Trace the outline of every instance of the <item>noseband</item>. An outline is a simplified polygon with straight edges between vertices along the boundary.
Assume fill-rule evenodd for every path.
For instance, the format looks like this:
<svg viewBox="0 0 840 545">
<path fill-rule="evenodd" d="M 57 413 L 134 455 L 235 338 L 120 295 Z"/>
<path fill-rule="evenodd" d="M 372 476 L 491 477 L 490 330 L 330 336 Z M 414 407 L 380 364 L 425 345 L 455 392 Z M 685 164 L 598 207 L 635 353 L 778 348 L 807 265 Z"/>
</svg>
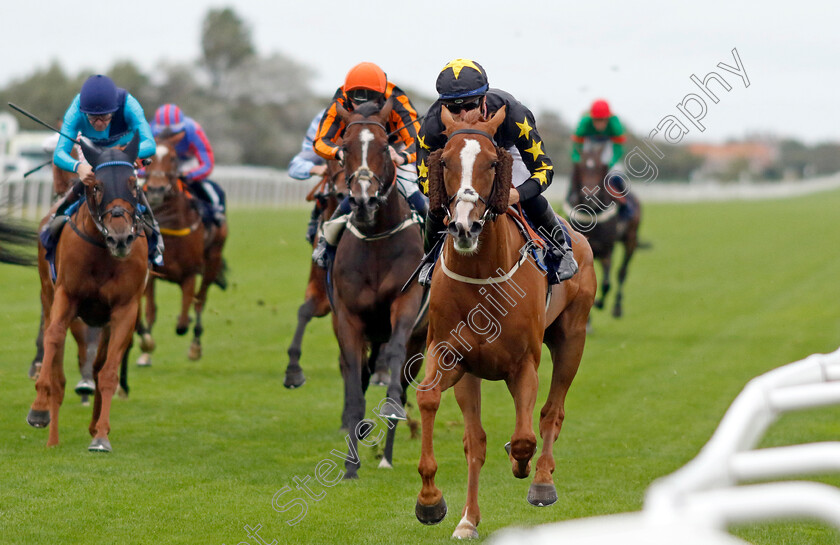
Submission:
<svg viewBox="0 0 840 545">
<path fill-rule="evenodd" d="M 490 194 L 486 200 L 472 188 L 461 188 L 456 194 L 449 198 L 448 204 L 449 206 L 445 209 L 447 216 L 451 219 L 450 209 L 453 202 L 462 201 L 472 203 L 479 201 L 485 206 L 485 210 L 482 216 L 478 221 L 482 227 L 487 220 L 495 220 L 496 214 L 492 213 L 487 203 L 491 200 L 496 190 L 496 185 L 494 180 Z M 460 129 L 453 132 L 448 138 L 449 139 L 458 134 L 474 134 L 482 136 L 488 139 L 495 149 L 496 145 L 493 136 L 484 131 L 473 129 Z"/>
<path fill-rule="evenodd" d="M 137 204 L 137 198 L 130 190 L 125 182 L 127 180 L 110 177 L 103 183 L 105 188 L 103 192 L 103 199 L 95 211 L 92 199 L 87 199 L 88 210 L 97 229 L 106 238 L 110 232 L 104 224 L 106 216 L 119 217 L 127 215 L 131 218 L 131 234 L 136 236 L 139 212 Z M 126 161 L 109 161 L 99 165 L 95 168 L 95 172 L 108 167 L 128 167 L 134 170 L 134 164 Z M 121 199 L 130 203 L 134 209 L 133 213 L 121 205 L 108 209 L 103 208 L 116 199 Z"/>
<path fill-rule="evenodd" d="M 393 177 L 387 185 L 380 176 L 375 173 L 368 167 L 360 167 L 355 171 L 346 175 L 345 181 L 349 192 L 353 179 L 363 180 L 375 180 L 378 185 L 374 198 L 380 203 L 386 201 L 392 188 L 394 187 L 397 176 L 397 170 L 395 165 Z M 347 127 L 354 125 L 373 125 L 382 129 L 387 135 L 388 131 L 384 125 L 376 121 L 360 120 L 347 123 Z M 380 194 L 380 190 L 384 187 L 385 189 L 384 193 Z M 346 148 L 342 147 L 346 157 Z M 390 162 L 390 154 L 388 159 Z"/>
</svg>

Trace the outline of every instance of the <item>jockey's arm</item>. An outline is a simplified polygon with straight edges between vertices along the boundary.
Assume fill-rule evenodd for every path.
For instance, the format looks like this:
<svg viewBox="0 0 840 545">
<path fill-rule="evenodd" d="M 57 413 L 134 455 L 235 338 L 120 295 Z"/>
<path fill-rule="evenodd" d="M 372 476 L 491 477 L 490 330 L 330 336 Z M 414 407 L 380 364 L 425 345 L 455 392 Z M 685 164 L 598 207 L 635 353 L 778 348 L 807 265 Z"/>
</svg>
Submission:
<svg viewBox="0 0 840 545">
<path fill-rule="evenodd" d="M 209 140 L 203 130 L 196 124 L 187 124 L 185 138 L 190 153 L 198 165 L 188 170 L 184 173 L 184 177 L 190 181 L 198 181 L 207 178 L 214 168 L 214 155 Z"/>
<path fill-rule="evenodd" d="M 324 115 L 319 126 L 318 131 L 313 143 L 313 149 L 319 156 L 327 160 L 334 160 L 339 159 L 338 155 L 340 148 L 334 143 L 336 138 L 343 132 L 343 122 L 337 116 L 337 101 L 333 100 Z"/>
<path fill-rule="evenodd" d="M 552 183 L 554 170 L 552 161 L 545 151 L 545 145 L 538 132 L 533 114 L 524 106 L 520 103 L 512 104 L 504 125 L 512 130 L 512 136 L 516 136 L 515 143 L 524 164 L 530 173 L 530 177 L 515 189 L 519 194 L 519 201 L 526 201 L 542 193 Z M 522 128 L 527 125 L 528 131 Z"/>
<path fill-rule="evenodd" d="M 56 166 L 61 169 L 70 172 L 76 172 L 81 162 L 70 155 L 75 142 L 64 136 L 60 136 L 57 144 L 53 153 L 53 161 Z M 79 108 L 79 97 L 77 96 L 65 113 L 62 124 L 62 133 L 74 137 L 79 133 L 82 113 Z"/>
<path fill-rule="evenodd" d="M 143 108 L 135 98 L 129 94 L 126 98 L 125 109 L 125 117 L 131 133 L 138 130 L 140 137 L 140 142 L 138 154 L 138 159 L 144 159 L 150 157 L 156 153 L 156 145 L 151 128 L 145 118 Z"/>
</svg>

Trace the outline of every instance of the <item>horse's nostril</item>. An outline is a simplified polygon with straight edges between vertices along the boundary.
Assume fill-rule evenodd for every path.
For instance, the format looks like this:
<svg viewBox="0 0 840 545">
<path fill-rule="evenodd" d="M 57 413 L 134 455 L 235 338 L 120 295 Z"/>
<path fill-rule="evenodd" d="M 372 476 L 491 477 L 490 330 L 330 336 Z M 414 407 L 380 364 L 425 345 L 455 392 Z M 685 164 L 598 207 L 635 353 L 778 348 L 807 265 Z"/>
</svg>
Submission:
<svg viewBox="0 0 840 545">
<path fill-rule="evenodd" d="M 481 223 L 477 221 L 473 221 L 470 228 L 470 233 L 472 236 L 476 236 L 481 232 L 482 228 L 482 227 Z"/>
<path fill-rule="evenodd" d="M 126 239 L 126 245 L 129 246 L 132 244 L 135 238 L 135 236 L 133 235 L 129 235 Z"/>
<path fill-rule="evenodd" d="M 457 236 L 458 232 L 458 228 L 454 222 L 450 222 L 448 226 L 448 230 L 449 234 L 453 236 Z"/>
<path fill-rule="evenodd" d="M 106 244 L 112 246 L 116 244 L 116 240 L 112 235 L 111 237 L 110 235 L 106 237 Z"/>
</svg>

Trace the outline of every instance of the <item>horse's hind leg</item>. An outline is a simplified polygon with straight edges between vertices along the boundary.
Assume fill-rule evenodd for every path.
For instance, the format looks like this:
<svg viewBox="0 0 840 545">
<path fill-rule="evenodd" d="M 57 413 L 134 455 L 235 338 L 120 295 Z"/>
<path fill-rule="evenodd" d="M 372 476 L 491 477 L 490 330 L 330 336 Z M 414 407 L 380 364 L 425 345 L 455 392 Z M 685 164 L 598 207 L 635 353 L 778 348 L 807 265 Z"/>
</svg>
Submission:
<svg viewBox="0 0 840 545">
<path fill-rule="evenodd" d="M 481 379 L 468 374 L 466 374 L 454 387 L 456 399 L 464 417 L 464 450 L 468 465 L 468 485 L 466 501 L 461 520 L 455 530 L 452 537 L 460 539 L 471 539 L 479 537 L 476 528 L 480 520 L 480 512 L 478 502 L 479 475 L 486 458 L 486 434 L 482 427 L 480 418 L 481 410 Z"/>
<path fill-rule="evenodd" d="M 622 301 L 623 287 L 627 274 L 629 263 L 633 255 L 638 244 L 638 221 L 636 221 L 627 227 L 627 234 L 624 241 L 624 254 L 622 262 L 617 275 L 618 281 L 618 285 L 615 302 L 613 310 L 613 316 L 617 318 L 621 317 L 623 313 Z"/>
<path fill-rule="evenodd" d="M 180 285 L 182 297 L 181 302 L 181 309 L 176 326 L 176 334 L 180 336 L 185 335 L 189 328 L 189 311 L 194 299 L 195 295 L 196 275 L 189 275 Z"/>
<path fill-rule="evenodd" d="M 393 449 L 398 419 L 392 418 L 385 418 L 381 415 L 393 411 L 400 410 L 399 416 L 409 420 L 408 424 L 414 439 L 415 430 L 411 428 L 417 424 L 409 419 L 405 408 L 407 397 L 406 393 L 409 382 L 415 379 L 422 365 L 423 357 L 423 350 L 425 343 L 425 334 L 421 333 L 417 335 L 412 335 L 407 348 L 408 357 L 402 371 L 400 378 L 402 389 L 402 394 L 399 407 L 394 407 L 394 402 L 388 396 L 375 408 L 375 413 L 382 419 L 389 423 L 383 457 L 379 464 L 379 468 L 393 468 Z M 387 409 L 383 410 L 384 404 L 388 404 Z"/>
<path fill-rule="evenodd" d="M 289 362 L 285 371 L 284 388 L 293 389 L 300 387 L 305 383 L 306 379 L 300 365 L 300 361 L 303 335 L 308 324 L 316 314 L 316 302 L 314 298 L 307 298 L 300 306 L 297 313 L 297 327 L 290 346 L 287 351 L 289 358 Z"/>
<path fill-rule="evenodd" d="M 556 489 L 552 479 L 556 464 L 553 455 L 553 446 L 561 430 L 565 415 L 564 403 L 567 393 L 576 374 L 582 357 L 586 334 L 586 326 L 591 299 L 587 302 L 585 297 L 578 297 L 547 330 L 544 337 L 550 351 L 553 364 L 551 383 L 546 402 L 540 413 L 540 433 L 542 441 L 542 450 L 537 462 L 534 480 L 529 489 L 528 502 L 536 506 L 545 506 L 553 504 L 557 499 Z"/>
<path fill-rule="evenodd" d="M 594 306 L 599 309 L 603 309 L 605 304 L 606 297 L 610 290 L 611 286 L 610 280 L 611 272 L 611 255 L 600 260 L 602 267 L 602 280 L 601 287 L 598 299 L 594 302 Z"/>
<path fill-rule="evenodd" d="M 509 391 L 513 397 L 516 414 L 516 422 L 514 432 L 511 438 L 509 455 L 512 465 L 513 474 L 517 478 L 525 478 L 530 474 L 531 466 L 530 461 L 536 450 L 536 437 L 533 430 L 533 414 L 538 386 L 538 380 L 535 357 L 539 357 L 539 353 L 527 355 L 521 365 L 518 375 L 506 381 Z"/>
<path fill-rule="evenodd" d="M 155 348 L 155 342 L 152 335 L 152 329 L 156 319 L 156 313 L 157 309 L 155 295 L 155 281 L 154 277 L 150 277 L 147 284 L 143 297 L 145 301 L 145 310 L 146 322 L 145 327 L 141 318 L 142 314 L 138 308 L 137 324 L 136 328 L 141 340 L 139 346 L 141 353 L 136 362 L 138 366 L 151 366 L 151 353 Z"/>
<path fill-rule="evenodd" d="M 29 378 L 33 380 L 37 380 L 41 370 L 44 353 L 44 348 L 43 344 L 45 324 L 44 323 L 44 312 L 42 307 L 40 318 L 39 331 L 35 342 L 36 346 L 36 354 L 32 360 L 28 374 Z"/>
</svg>

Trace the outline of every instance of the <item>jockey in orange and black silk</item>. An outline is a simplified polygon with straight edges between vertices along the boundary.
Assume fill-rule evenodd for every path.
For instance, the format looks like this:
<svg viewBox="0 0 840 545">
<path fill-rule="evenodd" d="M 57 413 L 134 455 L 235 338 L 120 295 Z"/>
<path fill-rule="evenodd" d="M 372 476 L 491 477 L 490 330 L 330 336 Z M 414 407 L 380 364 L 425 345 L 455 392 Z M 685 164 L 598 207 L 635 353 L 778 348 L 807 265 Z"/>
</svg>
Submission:
<svg viewBox="0 0 840 545">
<path fill-rule="evenodd" d="M 162 137 L 172 142 L 179 161 L 179 176 L 187 185 L 191 193 L 202 201 L 203 211 L 202 215 L 205 222 L 220 225 L 225 221 L 225 193 L 219 185 L 208 178 L 215 165 L 214 155 L 209 139 L 200 124 L 193 119 L 184 115 L 181 109 L 176 104 L 164 104 L 157 109 L 150 126 L 155 137 Z"/>
<path fill-rule="evenodd" d="M 321 120 L 313 147 L 314 151 L 324 159 L 343 161 L 342 151 L 336 140 L 344 134 L 345 126 L 337 112 L 338 105 L 351 112 L 359 104 L 373 101 L 382 106 L 390 99 L 393 106 L 386 129 L 394 133 L 389 141 L 391 157 L 397 168 L 397 189 L 413 209 L 425 219 L 429 203 L 417 186 L 416 155 L 416 140 L 417 112 L 407 95 L 398 87 L 388 80 L 381 68 L 374 63 L 362 62 L 351 69 L 346 76 L 344 85 L 337 89 Z M 341 230 L 335 240 L 327 240 L 322 233 L 312 258 L 319 266 L 326 267 L 340 236 Z M 348 214 L 351 210 L 349 196 L 341 202 L 332 219 Z"/>
<path fill-rule="evenodd" d="M 557 264 L 557 276 L 550 281 L 558 282 L 574 276 L 578 268 L 562 229 L 560 221 L 542 193 L 551 183 L 554 172 L 553 163 L 546 153 L 532 113 L 509 93 L 489 87 L 486 72 L 477 62 L 467 59 L 456 59 L 444 66 L 435 83 L 439 98 L 429 109 L 418 133 L 418 179 L 423 190 L 428 191 L 428 156 L 433 152 L 444 147 L 447 140 L 440 114 L 442 107 L 446 107 L 456 118 L 463 112 L 480 108 L 483 116 L 488 118 L 503 106 L 506 106 L 506 117 L 493 136 L 496 145 L 508 150 L 514 159 L 510 204 L 520 203 L 529 220 L 544 234 L 551 234 L 549 251 Z M 427 253 L 437 244 L 444 227 L 442 210 L 434 210 L 427 215 L 425 249 Z M 434 262 L 424 265 L 419 278 L 422 284 L 429 285 Z"/>
</svg>

